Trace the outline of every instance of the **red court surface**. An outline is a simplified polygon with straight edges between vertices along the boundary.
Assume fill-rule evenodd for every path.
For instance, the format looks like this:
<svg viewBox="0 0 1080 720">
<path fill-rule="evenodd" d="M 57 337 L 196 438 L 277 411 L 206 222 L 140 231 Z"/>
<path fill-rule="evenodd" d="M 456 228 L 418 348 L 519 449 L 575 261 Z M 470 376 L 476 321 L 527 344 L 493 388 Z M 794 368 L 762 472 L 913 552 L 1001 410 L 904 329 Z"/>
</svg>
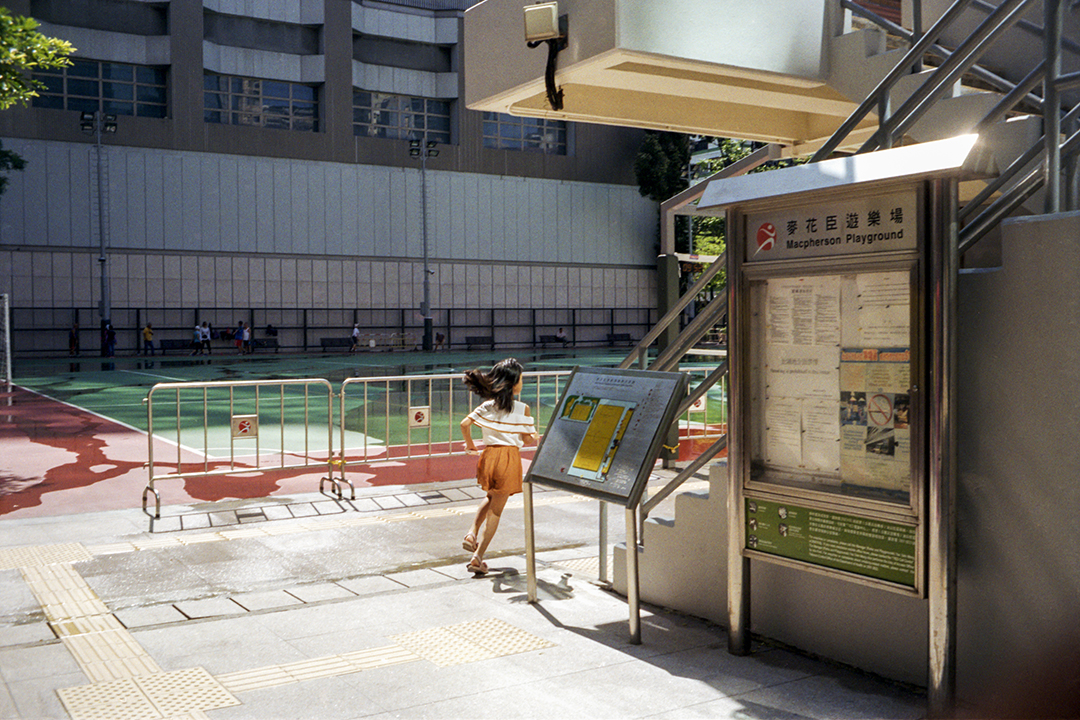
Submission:
<svg viewBox="0 0 1080 720">
<path fill-rule="evenodd" d="M 67 404 L 16 388 L 11 394 L 0 394 L 0 509 L 0 518 L 28 518 L 140 507 L 143 490 L 149 481 L 147 434 Z M 252 472 L 234 475 L 160 481 L 155 484 L 163 506 L 317 492 L 326 472 L 299 469 Z M 475 457 L 462 455 L 422 458 L 396 457 L 392 456 L 375 462 L 347 465 L 347 476 L 356 488 L 467 480 L 475 477 Z M 680 441 L 680 461 L 690 459 L 713 441 L 692 437 Z M 155 439 L 154 456 L 176 458 L 176 447 Z M 182 456 L 183 463 L 203 463 L 201 458 L 190 452 Z M 532 453 L 525 451 L 526 463 Z"/>
</svg>

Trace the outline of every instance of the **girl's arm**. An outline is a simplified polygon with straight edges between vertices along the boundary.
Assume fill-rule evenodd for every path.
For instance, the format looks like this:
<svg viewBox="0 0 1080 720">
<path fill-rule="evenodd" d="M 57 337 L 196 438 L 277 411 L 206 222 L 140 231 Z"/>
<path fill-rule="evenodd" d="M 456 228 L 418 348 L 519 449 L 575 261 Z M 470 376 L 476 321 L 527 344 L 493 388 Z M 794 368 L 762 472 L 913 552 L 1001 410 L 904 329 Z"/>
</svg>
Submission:
<svg viewBox="0 0 1080 720">
<path fill-rule="evenodd" d="M 539 435 L 536 433 L 522 433 L 522 437 L 523 437 L 526 443 L 537 444 L 539 441 Z M 531 413 L 530 409 L 527 404 L 525 407 L 525 413 L 526 417 L 531 417 Z"/>
<path fill-rule="evenodd" d="M 471 428 L 474 423 L 468 416 L 461 421 L 460 425 L 466 448 L 466 452 L 469 454 L 478 454 L 479 452 L 473 441 L 471 433 Z"/>
</svg>

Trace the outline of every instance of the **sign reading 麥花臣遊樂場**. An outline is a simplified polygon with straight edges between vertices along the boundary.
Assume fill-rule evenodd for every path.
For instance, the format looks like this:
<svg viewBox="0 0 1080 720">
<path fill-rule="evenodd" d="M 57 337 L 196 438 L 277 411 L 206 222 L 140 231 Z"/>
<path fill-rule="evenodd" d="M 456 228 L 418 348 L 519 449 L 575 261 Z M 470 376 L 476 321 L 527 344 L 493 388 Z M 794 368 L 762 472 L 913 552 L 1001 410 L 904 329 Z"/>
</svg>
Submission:
<svg viewBox="0 0 1080 720">
<path fill-rule="evenodd" d="M 820 257 L 916 249 L 918 237 L 918 206 L 915 190 L 882 195 L 856 195 L 848 198 L 806 206 L 795 206 L 746 215 L 745 262 L 753 262 Z"/>
</svg>

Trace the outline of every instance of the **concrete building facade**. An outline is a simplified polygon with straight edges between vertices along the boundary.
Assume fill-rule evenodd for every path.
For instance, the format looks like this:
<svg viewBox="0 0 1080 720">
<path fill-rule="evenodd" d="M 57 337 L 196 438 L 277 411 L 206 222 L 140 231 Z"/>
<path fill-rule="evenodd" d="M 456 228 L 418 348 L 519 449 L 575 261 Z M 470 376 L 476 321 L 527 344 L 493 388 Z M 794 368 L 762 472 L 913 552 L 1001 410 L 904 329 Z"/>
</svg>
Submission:
<svg viewBox="0 0 1080 720">
<path fill-rule="evenodd" d="M 644 333 L 655 308 L 656 206 L 638 194 L 631 169 L 641 131 L 469 111 L 463 106 L 462 13 L 471 0 L 401 0 L 390 2 L 191 0 L 151 3 L 134 0 L 32 0 L 13 3 L 12 12 L 37 17 L 44 33 L 75 44 L 74 66 L 38 76 L 47 86 L 31 106 L 0 113 L 0 139 L 29 162 L 24 172 L 13 173 L 0 205 L 0 291 L 11 294 L 15 352 L 63 348 L 66 328 L 77 319 L 94 345 L 102 296 L 101 265 L 106 265 L 111 318 L 120 333 L 120 349 L 136 346 L 135 330 L 148 320 L 160 328 L 159 337 L 184 337 L 196 319 L 227 328 L 241 321 L 278 326 L 282 346 L 317 346 L 319 336 L 346 334 L 355 322 L 375 337 L 412 337 L 419 333 L 426 244 L 433 323 L 455 345 L 472 336 L 489 336 L 499 345 L 529 344 L 565 325 L 579 342 L 605 342 L 609 332 Z M 115 133 L 103 133 L 99 158 L 95 137 L 80 128 L 83 112 L 115 117 Z M 427 159 L 410 156 L 410 140 L 437 143 Z M 103 232 L 106 263 L 100 263 Z"/>
</svg>

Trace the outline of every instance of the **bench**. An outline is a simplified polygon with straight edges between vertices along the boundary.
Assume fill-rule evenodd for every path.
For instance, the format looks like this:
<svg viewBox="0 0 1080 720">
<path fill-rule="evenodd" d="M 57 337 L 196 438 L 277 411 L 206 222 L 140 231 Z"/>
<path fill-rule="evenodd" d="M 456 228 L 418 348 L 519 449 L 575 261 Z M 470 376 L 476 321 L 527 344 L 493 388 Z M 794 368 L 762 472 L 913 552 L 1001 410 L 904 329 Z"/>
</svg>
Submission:
<svg viewBox="0 0 1080 720">
<path fill-rule="evenodd" d="M 607 338 L 608 342 L 612 344 L 619 343 L 632 343 L 630 333 L 608 333 Z"/>
<path fill-rule="evenodd" d="M 352 347 L 352 339 L 349 337 L 333 337 L 331 338 L 321 338 L 320 343 L 324 352 L 334 348 L 348 348 Z"/>
<path fill-rule="evenodd" d="M 557 335 L 539 335 L 538 342 L 545 347 L 549 344 L 561 344 L 565 346 L 569 343 L 569 338 L 560 339 Z"/>
<path fill-rule="evenodd" d="M 271 338 L 255 339 L 252 340 L 252 350 L 257 349 L 274 349 L 276 353 L 280 348 L 278 341 L 276 337 L 269 337 Z"/>
<path fill-rule="evenodd" d="M 192 340 L 168 339 L 161 339 L 157 344 L 163 355 L 170 350 L 187 351 L 189 352 L 195 348 Z"/>
<path fill-rule="evenodd" d="M 493 347 L 494 344 L 492 336 L 466 336 L 466 345 L 469 347 L 478 346 Z"/>
</svg>

